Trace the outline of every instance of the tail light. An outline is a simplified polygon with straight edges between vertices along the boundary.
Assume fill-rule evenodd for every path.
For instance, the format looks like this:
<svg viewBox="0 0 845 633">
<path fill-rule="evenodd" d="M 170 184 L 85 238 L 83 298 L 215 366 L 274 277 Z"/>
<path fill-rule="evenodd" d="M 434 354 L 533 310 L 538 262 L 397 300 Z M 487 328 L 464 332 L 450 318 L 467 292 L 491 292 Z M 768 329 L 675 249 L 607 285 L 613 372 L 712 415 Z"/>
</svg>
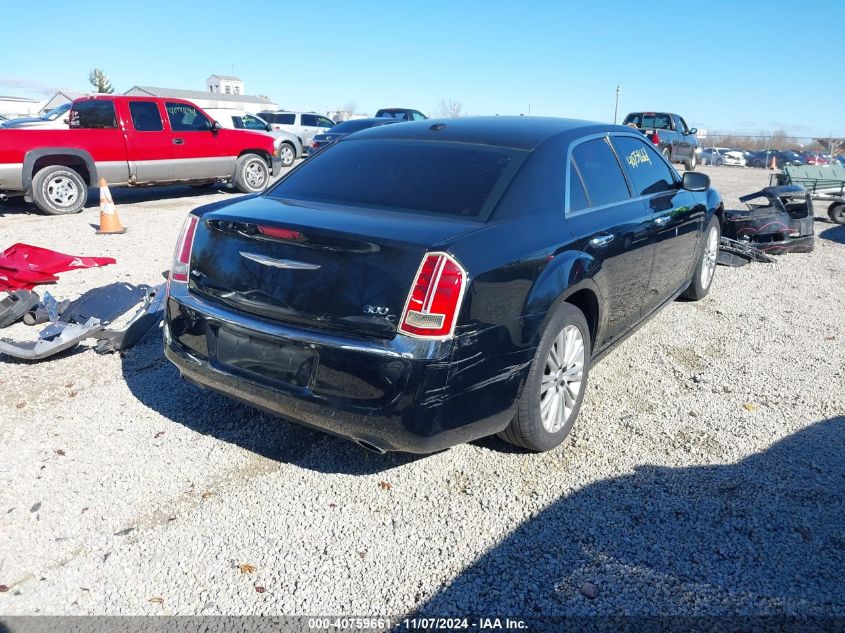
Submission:
<svg viewBox="0 0 845 633">
<path fill-rule="evenodd" d="M 174 254 L 173 262 L 171 267 L 169 280 L 172 282 L 187 282 L 188 278 L 189 266 L 191 250 L 197 223 L 199 218 L 194 215 L 189 215 L 186 219 L 179 237 Z"/>
<path fill-rule="evenodd" d="M 319 143 L 315 141 L 312 141 L 310 145 L 310 147 L 315 149 L 319 147 Z"/>
<path fill-rule="evenodd" d="M 421 338 L 444 339 L 452 337 L 467 281 L 467 273 L 455 259 L 445 253 L 427 253 L 421 264 L 408 297 L 398 330 L 402 333 Z"/>
<path fill-rule="evenodd" d="M 655 130 L 650 137 L 649 136 L 651 142 L 656 146 L 660 144 L 660 138 L 658 132 Z"/>
</svg>

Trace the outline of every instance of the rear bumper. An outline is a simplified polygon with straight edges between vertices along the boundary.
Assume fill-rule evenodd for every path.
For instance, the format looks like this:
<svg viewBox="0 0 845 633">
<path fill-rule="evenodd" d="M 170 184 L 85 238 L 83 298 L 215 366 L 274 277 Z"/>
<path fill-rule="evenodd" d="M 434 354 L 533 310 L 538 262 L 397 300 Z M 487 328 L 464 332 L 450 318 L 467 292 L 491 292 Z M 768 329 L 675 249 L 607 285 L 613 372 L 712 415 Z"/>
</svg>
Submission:
<svg viewBox="0 0 845 633">
<path fill-rule="evenodd" d="M 513 417 L 518 395 L 534 352 L 529 349 L 491 354 L 491 337 L 477 332 L 445 342 L 429 342 L 402 336 L 389 340 L 358 339 L 285 326 L 224 308 L 192 295 L 182 285 L 175 285 L 167 299 L 164 335 L 165 355 L 177 366 L 184 379 L 304 425 L 374 446 L 381 450 L 428 453 L 502 431 Z M 274 378 L 272 372 L 251 370 L 249 363 L 231 362 L 232 337 L 246 358 L 259 358 L 262 346 L 279 346 L 272 358 L 290 358 L 296 366 L 280 380 Z M 479 354 L 485 354 L 485 362 L 478 362 Z"/>
</svg>

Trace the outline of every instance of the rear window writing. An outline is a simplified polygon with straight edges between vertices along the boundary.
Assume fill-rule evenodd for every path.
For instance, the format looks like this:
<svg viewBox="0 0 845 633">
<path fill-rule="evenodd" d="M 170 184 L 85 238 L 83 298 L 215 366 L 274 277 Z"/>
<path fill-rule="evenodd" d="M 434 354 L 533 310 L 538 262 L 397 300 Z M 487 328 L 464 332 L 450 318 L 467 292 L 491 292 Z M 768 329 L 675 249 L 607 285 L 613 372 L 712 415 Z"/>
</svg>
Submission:
<svg viewBox="0 0 845 633">
<path fill-rule="evenodd" d="M 417 142 L 377 141 L 350 141 L 335 144 L 296 170 L 267 193 L 271 197 L 405 211 L 472 217 L 479 215 L 513 159 L 509 153 L 486 148 Z"/>
</svg>

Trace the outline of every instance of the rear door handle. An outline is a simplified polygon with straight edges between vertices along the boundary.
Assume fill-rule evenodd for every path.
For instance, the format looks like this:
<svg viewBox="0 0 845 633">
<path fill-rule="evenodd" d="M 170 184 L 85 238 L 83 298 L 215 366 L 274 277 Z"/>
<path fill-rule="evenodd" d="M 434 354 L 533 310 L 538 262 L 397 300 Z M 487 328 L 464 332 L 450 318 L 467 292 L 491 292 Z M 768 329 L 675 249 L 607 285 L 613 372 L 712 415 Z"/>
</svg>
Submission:
<svg viewBox="0 0 845 633">
<path fill-rule="evenodd" d="M 614 240 L 614 235 L 610 234 L 602 234 L 593 238 L 589 241 L 589 245 L 595 247 L 601 247 L 605 246 Z"/>
<path fill-rule="evenodd" d="M 172 143 L 176 145 L 180 145 L 184 143 L 184 140 L 181 138 L 173 138 L 172 141 Z"/>
</svg>

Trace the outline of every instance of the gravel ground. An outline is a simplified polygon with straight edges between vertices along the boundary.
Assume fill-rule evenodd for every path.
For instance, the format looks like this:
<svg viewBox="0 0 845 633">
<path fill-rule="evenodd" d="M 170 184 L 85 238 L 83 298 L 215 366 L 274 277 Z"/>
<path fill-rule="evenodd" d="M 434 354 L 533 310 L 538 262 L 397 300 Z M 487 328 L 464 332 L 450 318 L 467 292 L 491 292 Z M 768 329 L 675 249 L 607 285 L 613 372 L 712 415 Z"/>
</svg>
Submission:
<svg viewBox="0 0 845 633">
<path fill-rule="evenodd" d="M 818 221 L 815 253 L 780 257 L 776 264 L 718 269 L 711 294 L 702 302 L 671 304 L 594 369 L 579 420 L 564 445 L 545 455 L 524 454 L 492 438 L 426 457 L 370 454 L 347 442 L 290 424 L 186 384 L 164 358 L 158 329 L 125 355 L 98 356 L 87 348 L 41 364 L 0 361 L 0 596 L 1 614 L 400 614 L 416 609 L 428 614 L 845 614 L 845 390 L 845 292 L 845 228 Z M 65 299 L 116 280 L 155 284 L 167 268 L 182 218 L 192 207 L 235 194 L 172 188 L 113 191 L 127 235 L 95 236 L 96 206 L 72 217 L 41 217 L 19 202 L 0 206 L 0 248 L 21 241 L 80 255 L 112 255 L 119 261 L 115 266 L 63 273 L 51 293 Z M 765 170 L 710 168 L 706 170 L 730 207 L 769 180 Z M 30 339 L 33 330 L 17 324 L 2 335 Z"/>
</svg>

